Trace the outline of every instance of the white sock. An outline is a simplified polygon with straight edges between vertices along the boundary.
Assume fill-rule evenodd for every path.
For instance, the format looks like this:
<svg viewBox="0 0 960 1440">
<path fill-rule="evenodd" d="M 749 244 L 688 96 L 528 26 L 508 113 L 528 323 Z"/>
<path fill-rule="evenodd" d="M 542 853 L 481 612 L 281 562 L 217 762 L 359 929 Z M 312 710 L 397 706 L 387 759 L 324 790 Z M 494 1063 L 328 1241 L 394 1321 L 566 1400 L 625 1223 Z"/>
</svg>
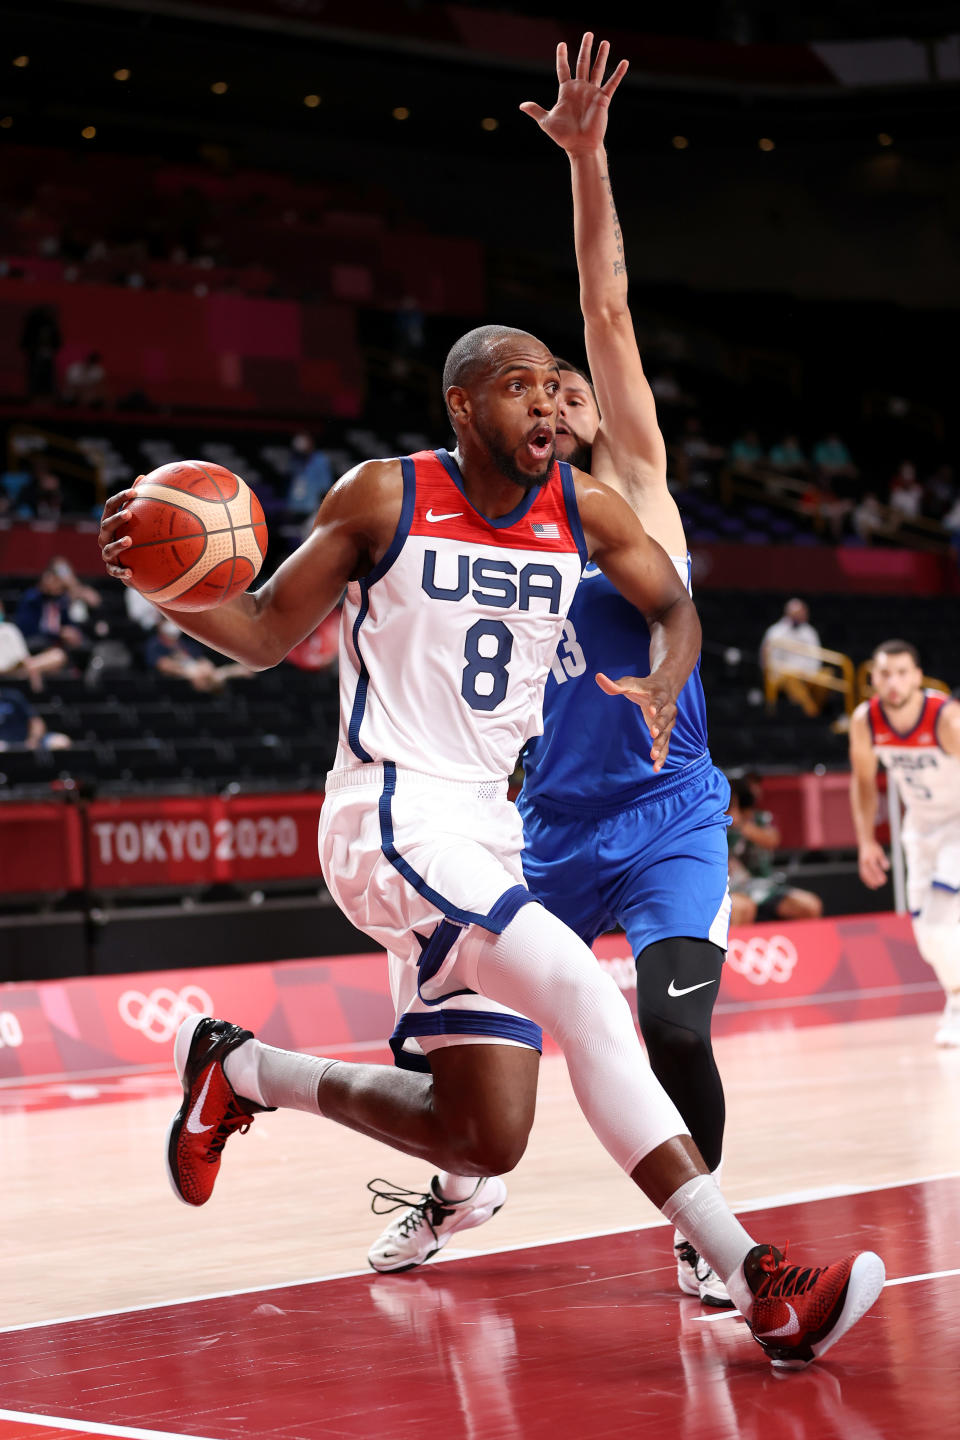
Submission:
<svg viewBox="0 0 960 1440">
<path fill-rule="evenodd" d="M 291 1108 L 315 1114 L 323 1114 L 317 1099 L 318 1086 L 325 1072 L 338 1061 L 277 1049 L 251 1038 L 231 1052 L 224 1061 L 224 1072 L 229 1083 L 237 1094 L 268 1107 Z"/>
<path fill-rule="evenodd" d="M 452 1203 L 458 1203 L 469 1199 L 475 1192 L 481 1182 L 477 1177 L 467 1177 L 455 1175 L 449 1172 L 441 1171 L 436 1175 L 437 1187 L 442 1198 Z"/>
<path fill-rule="evenodd" d="M 743 1276 L 742 1262 L 755 1243 L 730 1211 L 713 1177 L 708 1175 L 694 1177 L 678 1189 L 662 1207 L 662 1213 L 690 1242 L 723 1280 L 734 1303 L 747 1319 L 752 1308 L 752 1294 Z"/>
<path fill-rule="evenodd" d="M 720 1185 L 723 1165 L 723 1158 L 711 1173 L 718 1186 Z M 680 1229 L 675 1229 L 674 1234 L 674 1246 L 675 1248 L 687 1241 L 687 1237 L 681 1233 Z"/>
</svg>

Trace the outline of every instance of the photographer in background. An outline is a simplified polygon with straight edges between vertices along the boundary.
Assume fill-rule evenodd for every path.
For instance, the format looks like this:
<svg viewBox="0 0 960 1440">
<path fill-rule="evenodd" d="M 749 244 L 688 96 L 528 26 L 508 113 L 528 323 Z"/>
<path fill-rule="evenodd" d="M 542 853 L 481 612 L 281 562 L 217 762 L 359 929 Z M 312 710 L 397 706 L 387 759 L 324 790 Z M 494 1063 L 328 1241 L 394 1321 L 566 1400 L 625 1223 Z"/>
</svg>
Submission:
<svg viewBox="0 0 960 1440">
<path fill-rule="evenodd" d="M 777 919 L 789 920 L 821 918 L 823 911 L 822 901 L 815 893 L 790 886 L 785 873 L 774 868 L 774 854 L 780 843 L 780 836 L 770 813 L 759 809 L 757 793 L 752 782 L 744 778 L 731 781 L 730 826 L 727 832 L 729 859 L 729 887 L 731 895 L 731 926 L 745 925 Z"/>
</svg>

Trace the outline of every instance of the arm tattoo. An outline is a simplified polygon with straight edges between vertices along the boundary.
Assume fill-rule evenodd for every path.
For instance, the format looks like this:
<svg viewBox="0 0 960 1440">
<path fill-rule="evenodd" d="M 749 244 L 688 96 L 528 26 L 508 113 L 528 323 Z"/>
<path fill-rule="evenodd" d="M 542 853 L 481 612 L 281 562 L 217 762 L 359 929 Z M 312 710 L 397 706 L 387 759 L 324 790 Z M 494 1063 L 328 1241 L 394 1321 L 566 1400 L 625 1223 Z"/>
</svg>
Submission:
<svg viewBox="0 0 960 1440">
<path fill-rule="evenodd" d="M 622 233 L 612 194 L 612 189 L 609 176 L 605 174 L 602 178 L 603 183 L 607 191 L 614 228 L 613 232 L 617 250 L 617 257 L 613 265 L 613 272 L 615 276 L 625 275 L 626 271 L 622 238 Z"/>
</svg>

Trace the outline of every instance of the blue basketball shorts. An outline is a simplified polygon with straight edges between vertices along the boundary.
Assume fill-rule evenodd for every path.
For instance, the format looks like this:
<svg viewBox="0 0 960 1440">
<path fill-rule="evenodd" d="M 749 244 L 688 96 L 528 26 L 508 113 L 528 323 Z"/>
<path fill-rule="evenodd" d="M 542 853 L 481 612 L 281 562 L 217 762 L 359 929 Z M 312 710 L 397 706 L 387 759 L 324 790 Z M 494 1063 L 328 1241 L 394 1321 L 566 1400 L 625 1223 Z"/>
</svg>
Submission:
<svg viewBox="0 0 960 1440">
<path fill-rule="evenodd" d="M 523 870 L 526 882 L 537 899 L 588 943 L 620 925 L 625 931 L 634 957 L 656 941 L 681 936 L 708 940 L 726 950 L 729 921 L 727 814 L 730 790 L 726 779 L 707 755 L 639 801 L 613 812 L 573 813 L 519 798 L 524 834 Z"/>
</svg>

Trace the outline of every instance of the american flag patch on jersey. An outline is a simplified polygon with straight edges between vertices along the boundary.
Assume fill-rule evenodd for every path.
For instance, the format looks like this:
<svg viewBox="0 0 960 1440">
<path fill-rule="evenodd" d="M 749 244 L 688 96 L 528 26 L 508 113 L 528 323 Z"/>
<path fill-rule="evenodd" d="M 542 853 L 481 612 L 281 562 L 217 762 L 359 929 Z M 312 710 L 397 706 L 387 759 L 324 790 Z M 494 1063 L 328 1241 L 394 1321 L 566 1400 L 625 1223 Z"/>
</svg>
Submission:
<svg viewBox="0 0 960 1440">
<path fill-rule="evenodd" d="M 558 525 L 553 522 L 544 523 L 540 522 L 534 522 L 531 527 L 534 534 L 545 539 L 560 539 L 560 533 Z"/>
</svg>

